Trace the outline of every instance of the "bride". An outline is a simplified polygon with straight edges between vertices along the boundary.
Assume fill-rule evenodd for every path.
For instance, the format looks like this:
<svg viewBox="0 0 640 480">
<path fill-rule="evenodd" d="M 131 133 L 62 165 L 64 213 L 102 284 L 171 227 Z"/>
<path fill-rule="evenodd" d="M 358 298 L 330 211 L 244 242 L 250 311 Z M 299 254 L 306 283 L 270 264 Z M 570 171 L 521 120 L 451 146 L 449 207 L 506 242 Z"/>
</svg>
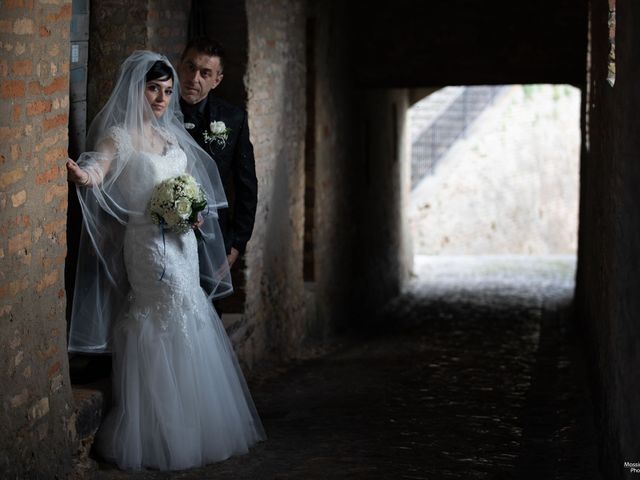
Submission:
<svg viewBox="0 0 640 480">
<path fill-rule="evenodd" d="M 179 115 L 177 74 L 165 57 L 148 51 L 136 51 L 124 62 L 112 95 L 92 123 L 87 139 L 88 150 L 77 161 L 67 160 L 68 179 L 76 184 L 83 215 L 83 222 L 70 329 L 69 351 L 91 353 L 113 352 L 113 405 L 96 436 L 96 452 L 124 469 L 156 468 L 162 470 L 183 469 L 203 465 L 246 452 L 251 445 L 266 437 L 223 326 L 210 301 L 232 292 L 224 247 L 217 221 L 217 209 L 227 207 L 216 165 L 183 128 Z M 169 229 L 170 222 L 150 214 L 150 201 L 161 185 L 175 185 L 176 178 L 195 179 L 206 199 L 199 214 L 194 204 L 180 207 L 165 216 L 193 223 L 193 228 Z"/>
</svg>

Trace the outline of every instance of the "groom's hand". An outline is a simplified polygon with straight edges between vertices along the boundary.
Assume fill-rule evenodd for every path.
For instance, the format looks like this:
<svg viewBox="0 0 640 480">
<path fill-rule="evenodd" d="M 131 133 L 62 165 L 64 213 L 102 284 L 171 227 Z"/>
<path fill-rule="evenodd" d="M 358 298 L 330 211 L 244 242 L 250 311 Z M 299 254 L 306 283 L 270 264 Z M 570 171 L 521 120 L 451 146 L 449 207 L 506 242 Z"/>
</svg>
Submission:
<svg viewBox="0 0 640 480">
<path fill-rule="evenodd" d="M 199 213 L 198 213 L 196 222 L 193 223 L 192 226 L 194 229 L 198 229 L 199 228 L 204 224 L 204 220 L 203 216 Z"/>
<path fill-rule="evenodd" d="M 230 252 L 231 253 L 227 255 L 228 265 L 229 263 L 229 268 L 231 268 L 239 256 L 239 251 L 236 249 L 232 247 Z"/>
</svg>

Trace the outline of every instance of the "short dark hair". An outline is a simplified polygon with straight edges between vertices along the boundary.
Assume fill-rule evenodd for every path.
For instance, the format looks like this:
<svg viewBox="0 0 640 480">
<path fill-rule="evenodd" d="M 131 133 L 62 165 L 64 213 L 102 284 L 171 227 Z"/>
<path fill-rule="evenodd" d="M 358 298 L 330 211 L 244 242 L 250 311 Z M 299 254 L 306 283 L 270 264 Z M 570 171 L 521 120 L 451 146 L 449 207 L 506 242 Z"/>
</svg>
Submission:
<svg viewBox="0 0 640 480">
<path fill-rule="evenodd" d="M 188 42 L 181 56 L 181 60 L 183 61 L 188 51 L 192 49 L 199 53 L 201 53 L 210 56 L 218 57 L 220 62 L 220 71 L 222 71 L 224 66 L 225 56 L 224 50 L 221 44 L 216 40 L 206 36 L 198 36 L 188 41 Z"/>
<path fill-rule="evenodd" d="M 162 81 L 170 79 L 175 80 L 173 77 L 173 71 L 169 65 L 165 62 L 161 60 L 157 60 L 148 71 L 145 78 L 146 82 L 154 80 L 162 80 Z"/>
</svg>

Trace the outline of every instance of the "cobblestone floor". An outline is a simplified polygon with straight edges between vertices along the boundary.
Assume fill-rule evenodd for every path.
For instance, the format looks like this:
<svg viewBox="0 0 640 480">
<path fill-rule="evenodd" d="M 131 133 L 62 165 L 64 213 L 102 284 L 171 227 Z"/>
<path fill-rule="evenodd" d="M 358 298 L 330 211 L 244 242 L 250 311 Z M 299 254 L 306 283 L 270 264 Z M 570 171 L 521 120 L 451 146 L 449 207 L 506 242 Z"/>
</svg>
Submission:
<svg viewBox="0 0 640 480">
<path fill-rule="evenodd" d="M 573 281 L 574 260 L 565 256 L 525 259 L 514 257 L 470 258 L 419 259 L 414 280 L 407 293 L 393 302 L 368 334 L 346 339 L 328 355 L 296 363 L 282 373 L 253 386 L 252 392 L 269 437 L 246 455 L 203 468 L 182 472 L 124 472 L 101 464 L 97 479 L 436 479 L 598 479 L 590 405 L 579 341 L 579 329 L 568 321 Z"/>
</svg>

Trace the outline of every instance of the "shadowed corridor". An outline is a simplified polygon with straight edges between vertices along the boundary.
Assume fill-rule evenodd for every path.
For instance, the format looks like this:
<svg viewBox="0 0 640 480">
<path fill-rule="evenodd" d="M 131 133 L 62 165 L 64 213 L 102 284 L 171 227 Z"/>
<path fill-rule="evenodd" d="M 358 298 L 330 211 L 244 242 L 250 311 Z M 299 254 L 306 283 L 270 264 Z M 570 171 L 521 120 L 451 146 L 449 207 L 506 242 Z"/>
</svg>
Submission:
<svg viewBox="0 0 640 480">
<path fill-rule="evenodd" d="M 595 436 L 579 333 L 569 321 L 575 263 L 572 257 L 487 257 L 417 257 L 416 275 L 406 293 L 392 302 L 376 322 L 376 329 L 365 337 L 341 338 L 333 350 L 319 357 L 300 361 L 265 381 L 252 384 L 252 392 L 269 438 L 243 456 L 195 470 L 171 473 L 148 472 L 128 473 L 103 464 L 96 478 L 267 479 L 448 479 L 467 478 L 490 479 L 597 479 Z"/>
</svg>

